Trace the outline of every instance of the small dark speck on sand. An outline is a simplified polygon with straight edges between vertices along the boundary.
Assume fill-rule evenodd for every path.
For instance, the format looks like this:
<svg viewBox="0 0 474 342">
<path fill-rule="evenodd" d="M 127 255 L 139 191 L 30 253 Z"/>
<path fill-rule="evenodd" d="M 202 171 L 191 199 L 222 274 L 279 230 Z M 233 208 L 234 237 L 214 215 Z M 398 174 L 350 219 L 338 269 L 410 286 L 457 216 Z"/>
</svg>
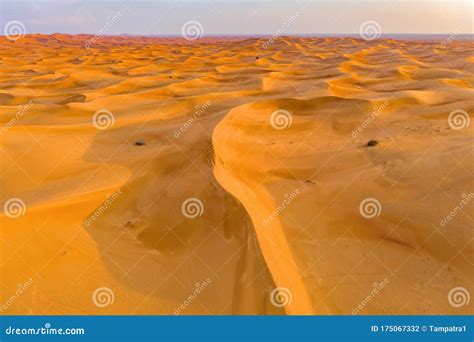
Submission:
<svg viewBox="0 0 474 342">
<path fill-rule="evenodd" d="M 139 141 L 138 139 L 135 143 L 136 146 L 141 146 L 145 145 L 145 141 L 141 139 Z"/>
<path fill-rule="evenodd" d="M 256 57 L 257 61 L 259 58 L 257 55 Z"/>
<path fill-rule="evenodd" d="M 366 145 L 366 146 L 371 147 L 377 146 L 380 143 L 376 140 L 370 140 Z"/>
</svg>

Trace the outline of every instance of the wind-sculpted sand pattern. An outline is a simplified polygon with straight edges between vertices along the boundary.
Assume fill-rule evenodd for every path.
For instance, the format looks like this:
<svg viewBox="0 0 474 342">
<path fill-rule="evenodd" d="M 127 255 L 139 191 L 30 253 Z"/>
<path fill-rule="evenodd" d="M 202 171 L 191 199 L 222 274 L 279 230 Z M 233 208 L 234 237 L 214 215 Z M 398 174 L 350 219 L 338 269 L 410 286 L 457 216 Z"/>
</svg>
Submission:
<svg viewBox="0 0 474 342">
<path fill-rule="evenodd" d="M 2 125 L 1 310 L 9 314 L 472 314 L 473 272 L 473 125 L 469 120 L 474 111 L 474 62 L 472 41 L 426 42 L 386 40 L 365 41 L 351 38 L 279 38 L 268 44 L 265 39 L 205 39 L 194 41 L 130 37 L 102 37 L 84 47 L 90 36 L 29 35 L 13 43 L 0 36 L 0 110 Z"/>
</svg>

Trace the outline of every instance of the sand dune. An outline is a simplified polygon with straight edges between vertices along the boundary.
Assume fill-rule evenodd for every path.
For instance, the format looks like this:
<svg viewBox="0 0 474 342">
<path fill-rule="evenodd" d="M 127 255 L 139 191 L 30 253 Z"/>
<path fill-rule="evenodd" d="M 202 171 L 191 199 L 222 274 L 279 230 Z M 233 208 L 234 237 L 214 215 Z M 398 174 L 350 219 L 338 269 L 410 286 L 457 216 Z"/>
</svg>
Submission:
<svg viewBox="0 0 474 342">
<path fill-rule="evenodd" d="M 28 35 L 14 43 L 0 37 L 0 119 L 2 126 L 2 184 L 0 308 L 8 314 L 473 314 L 472 302 L 453 306 L 452 289 L 463 288 L 463 294 L 474 294 L 473 249 L 473 124 L 466 121 L 474 112 L 474 66 L 472 41 L 452 41 L 446 46 L 434 41 L 362 40 L 351 38 L 302 38 L 282 37 L 265 46 L 266 39 L 234 38 L 187 40 L 131 37 L 101 37 L 86 46 L 92 35 Z M 18 216 L 6 204 L 12 199 L 21 199 Z M 455 215 L 443 224 L 442 220 L 455 210 Z M 377 140 L 377 146 L 367 147 L 369 140 Z"/>
</svg>

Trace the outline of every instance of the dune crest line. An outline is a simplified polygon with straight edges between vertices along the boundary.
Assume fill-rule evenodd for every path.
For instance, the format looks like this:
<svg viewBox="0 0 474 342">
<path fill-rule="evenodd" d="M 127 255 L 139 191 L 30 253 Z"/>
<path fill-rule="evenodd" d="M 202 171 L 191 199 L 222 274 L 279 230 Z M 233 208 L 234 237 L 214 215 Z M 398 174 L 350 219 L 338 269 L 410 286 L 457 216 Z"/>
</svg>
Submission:
<svg viewBox="0 0 474 342">
<path fill-rule="evenodd" d="M 235 146 L 239 138 L 239 131 L 228 125 L 227 122 L 232 114 L 228 114 L 214 129 L 212 139 L 215 156 L 214 174 L 216 179 L 222 187 L 241 202 L 252 221 L 260 248 L 268 268 L 277 288 L 288 289 L 292 300 L 285 302 L 285 312 L 290 315 L 308 315 L 316 314 L 310 296 L 294 258 L 279 218 L 275 217 L 267 222 L 264 218 L 271 217 L 277 209 L 278 203 L 274 203 L 274 199 L 264 188 L 259 186 L 257 179 L 253 179 L 249 173 L 241 172 L 237 174 L 233 169 L 233 162 L 239 163 L 238 159 L 229 162 L 223 156 L 235 155 L 228 150 Z"/>
</svg>

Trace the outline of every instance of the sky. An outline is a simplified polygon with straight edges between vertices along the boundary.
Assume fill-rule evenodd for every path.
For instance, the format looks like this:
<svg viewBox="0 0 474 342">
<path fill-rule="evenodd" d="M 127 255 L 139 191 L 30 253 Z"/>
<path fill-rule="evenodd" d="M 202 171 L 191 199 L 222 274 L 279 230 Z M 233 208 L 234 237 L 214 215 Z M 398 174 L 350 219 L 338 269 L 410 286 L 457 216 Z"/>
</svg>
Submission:
<svg viewBox="0 0 474 342">
<path fill-rule="evenodd" d="M 188 1 L 172 0 L 166 1 L 154 0 L 52 0 L 0 0 L 0 27 L 5 27 L 9 22 L 18 21 L 23 24 L 27 33 L 81 33 L 114 35 L 119 34 L 154 35 L 180 35 L 186 22 L 196 23 L 204 35 L 271 35 L 277 32 L 281 34 L 357 34 L 365 22 L 375 23 L 382 34 L 396 33 L 401 34 L 432 34 L 436 33 L 461 34 L 473 34 L 474 0 L 462 1 L 438 1 L 432 0 L 406 1 L 398 0 L 358 1 L 276 0 L 202 0 Z"/>
</svg>

